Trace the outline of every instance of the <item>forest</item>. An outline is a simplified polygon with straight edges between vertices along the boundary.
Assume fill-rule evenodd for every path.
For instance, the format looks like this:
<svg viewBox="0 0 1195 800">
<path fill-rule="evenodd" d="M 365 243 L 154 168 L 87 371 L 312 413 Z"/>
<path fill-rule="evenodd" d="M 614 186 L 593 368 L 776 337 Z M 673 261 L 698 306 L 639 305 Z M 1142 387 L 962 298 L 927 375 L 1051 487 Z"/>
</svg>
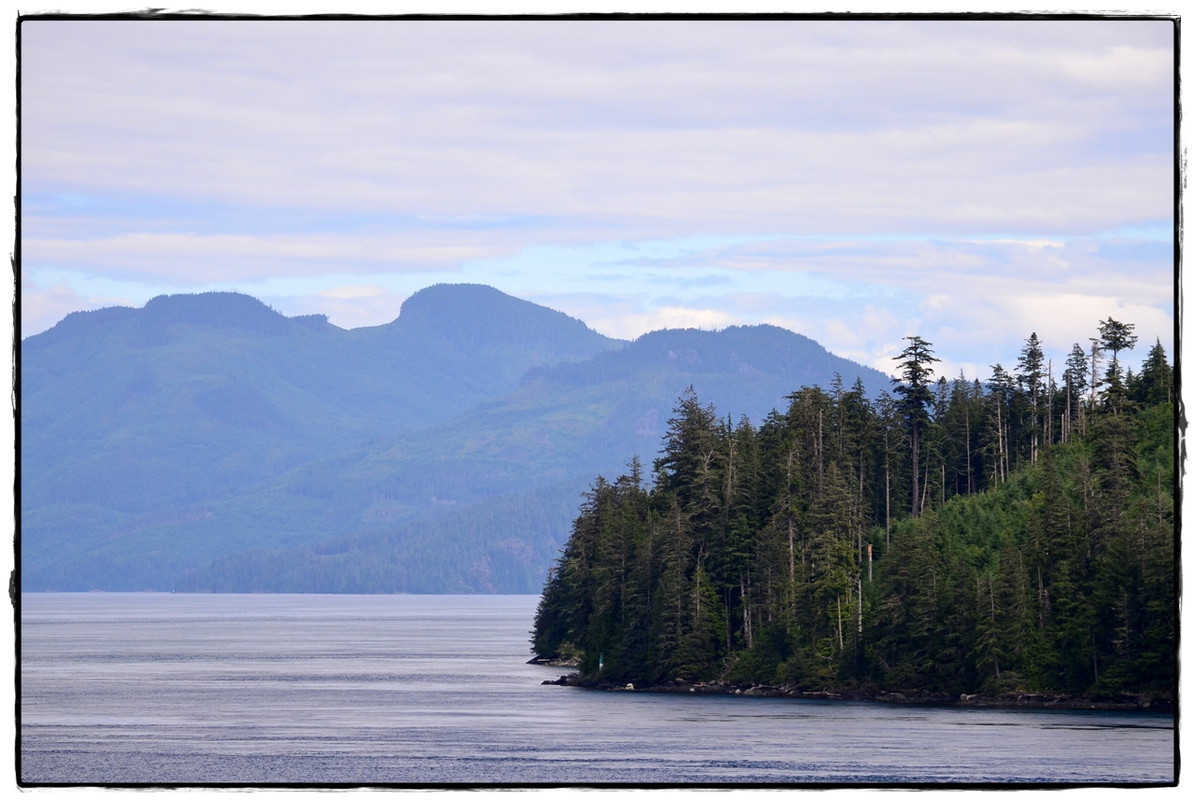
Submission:
<svg viewBox="0 0 1195 800">
<path fill-rule="evenodd" d="M 869 399 L 861 385 L 800 388 L 757 426 L 723 417 L 689 390 L 680 397 L 649 476 L 637 457 L 613 483 L 599 476 L 586 494 L 570 538 L 548 574 L 530 641 L 537 657 L 576 659 L 582 680 L 642 685 L 711 681 L 817 690 L 921 691 L 957 694 L 1048 693 L 1090 698 L 1127 696 L 1172 698 L 1176 672 L 1175 493 L 1176 375 L 1160 342 L 1153 344 L 1137 372 L 1122 366 L 1137 343 L 1133 325 L 1108 318 L 1086 348 L 1076 343 L 1063 366 L 1046 359 L 1037 334 L 1028 337 L 1014 364 L 993 366 L 990 381 L 935 377 L 933 344 L 908 336 L 891 389 Z"/>
</svg>

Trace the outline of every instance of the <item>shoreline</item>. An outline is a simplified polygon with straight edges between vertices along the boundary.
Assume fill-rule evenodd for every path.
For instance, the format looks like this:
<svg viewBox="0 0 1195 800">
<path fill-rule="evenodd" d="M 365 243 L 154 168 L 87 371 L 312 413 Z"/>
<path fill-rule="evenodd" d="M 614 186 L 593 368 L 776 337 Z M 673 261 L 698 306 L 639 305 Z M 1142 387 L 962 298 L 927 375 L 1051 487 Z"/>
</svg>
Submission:
<svg viewBox="0 0 1195 800">
<path fill-rule="evenodd" d="M 541 685 L 558 685 L 602 691 L 631 691 L 659 693 L 718 695 L 783 698 L 802 700 L 873 702 L 896 704 L 943 706 L 968 708 L 1094 710 L 1163 713 L 1174 713 L 1175 705 L 1171 698 L 1148 696 L 1124 695 L 1112 698 L 1089 698 L 1047 693 L 1021 692 L 1007 692 L 994 695 L 984 694 L 955 694 L 917 690 L 891 691 L 841 688 L 830 690 L 811 691 L 788 685 L 737 684 L 717 681 L 701 682 L 676 681 L 664 684 L 619 684 L 611 681 L 585 678 L 574 672 L 552 680 L 544 680 Z M 531 661 L 547 666 L 572 666 L 566 662 Z"/>
</svg>

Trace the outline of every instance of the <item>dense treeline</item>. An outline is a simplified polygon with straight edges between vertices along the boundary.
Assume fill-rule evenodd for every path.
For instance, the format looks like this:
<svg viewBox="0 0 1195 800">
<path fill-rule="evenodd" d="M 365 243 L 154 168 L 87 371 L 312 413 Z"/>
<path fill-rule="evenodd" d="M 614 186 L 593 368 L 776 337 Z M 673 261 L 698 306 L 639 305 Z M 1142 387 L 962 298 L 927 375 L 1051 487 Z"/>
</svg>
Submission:
<svg viewBox="0 0 1195 800">
<path fill-rule="evenodd" d="M 1121 356 L 1135 344 L 1131 326 L 1108 318 L 1088 350 L 1076 345 L 1057 379 L 1036 335 L 1029 336 L 1012 372 L 996 364 L 990 382 L 934 378 L 932 344 L 910 336 L 893 391 L 869 400 L 861 386 L 804 387 L 758 425 L 722 419 L 690 390 L 680 398 L 649 482 L 637 458 L 616 482 L 596 479 L 546 584 L 533 629 L 532 649 L 542 657 L 578 657 L 582 675 L 614 681 L 718 680 L 820 689 L 835 687 L 963 693 L 1026 691 L 1102 696 L 1124 693 L 1167 694 L 1174 683 L 1174 380 L 1160 341 L 1151 348 L 1138 374 L 1121 368 Z"/>
</svg>

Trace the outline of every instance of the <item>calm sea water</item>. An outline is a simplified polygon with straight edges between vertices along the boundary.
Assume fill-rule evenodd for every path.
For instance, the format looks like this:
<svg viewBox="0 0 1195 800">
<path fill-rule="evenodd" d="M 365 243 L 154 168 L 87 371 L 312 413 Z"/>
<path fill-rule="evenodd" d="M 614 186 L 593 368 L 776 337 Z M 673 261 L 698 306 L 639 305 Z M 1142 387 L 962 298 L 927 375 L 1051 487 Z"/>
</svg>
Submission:
<svg viewBox="0 0 1195 800">
<path fill-rule="evenodd" d="M 536 596 L 437 596 L 28 594 L 22 596 L 19 769 L 22 782 L 89 784 L 381 784 L 816 783 L 997 782 L 1129 783 L 1171 782 L 1174 768 L 1174 722 L 1169 715 L 906 707 L 876 704 L 592 691 L 540 684 L 562 670 L 528 665 L 528 642 Z"/>
</svg>

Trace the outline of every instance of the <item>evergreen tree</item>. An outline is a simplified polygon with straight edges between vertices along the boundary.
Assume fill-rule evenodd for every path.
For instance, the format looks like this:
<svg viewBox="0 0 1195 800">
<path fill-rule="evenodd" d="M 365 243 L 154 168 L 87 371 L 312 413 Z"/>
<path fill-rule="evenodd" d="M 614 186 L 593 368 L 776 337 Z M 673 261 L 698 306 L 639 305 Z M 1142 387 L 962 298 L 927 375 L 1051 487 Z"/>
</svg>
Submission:
<svg viewBox="0 0 1195 800">
<path fill-rule="evenodd" d="M 875 413 L 878 430 L 876 437 L 879 447 L 878 457 L 882 464 L 882 494 L 877 479 L 877 507 L 882 510 L 881 515 L 884 522 L 885 538 L 885 554 L 891 545 L 891 524 L 893 516 L 892 497 L 895 490 L 899 495 L 900 487 L 900 477 L 896 467 L 897 461 L 897 454 L 903 440 L 903 434 L 899 427 L 897 401 L 889 394 L 883 391 L 877 400 Z"/>
<path fill-rule="evenodd" d="M 1153 406 L 1173 402 L 1173 373 L 1167 361 L 1165 350 L 1158 339 L 1149 351 L 1141 372 L 1129 386 L 1130 398 L 1141 406 Z"/>
<path fill-rule="evenodd" d="M 1125 383 L 1122 378 L 1119 366 L 1118 355 L 1120 351 L 1134 348 L 1138 338 L 1132 333 L 1135 326 L 1129 323 L 1121 323 L 1110 317 L 1099 324 L 1100 336 L 1100 344 L 1103 349 L 1112 351 L 1112 359 L 1109 364 L 1105 379 L 1109 387 L 1106 393 L 1108 406 L 1116 413 L 1120 412 L 1126 399 Z"/>
<path fill-rule="evenodd" d="M 809 567 L 806 573 L 807 590 L 805 596 L 810 605 L 802 616 L 809 632 L 809 642 L 816 658 L 805 678 L 823 685 L 836 683 L 855 615 L 857 598 L 853 596 L 859 574 L 851 526 L 851 495 L 836 462 L 830 462 L 822 485 L 812 501 L 804 522 L 809 534 Z"/>
<path fill-rule="evenodd" d="M 577 656 L 583 676 L 609 681 L 736 680 L 821 688 L 862 685 L 949 693 L 1032 691 L 1108 696 L 1120 693 L 1167 694 L 1175 675 L 1174 415 L 1171 372 L 1159 342 L 1127 385 L 1127 395 L 1084 410 L 1088 356 L 1076 345 L 1058 391 L 1047 368 L 1035 408 L 1030 346 L 1018 364 L 1021 387 L 997 364 L 987 396 L 978 383 L 929 381 L 929 345 L 911 336 L 897 401 L 886 393 L 869 404 L 860 386 L 804 387 L 792 395 L 786 412 L 773 412 L 757 428 L 720 419 L 689 390 L 680 399 L 655 466 L 655 486 L 644 489 L 638 460 L 612 485 L 599 477 L 583 502 L 570 539 L 551 569 L 536 616 L 532 645 L 539 655 Z M 892 490 L 915 498 L 905 512 L 893 512 L 888 501 Z M 1064 408 L 1059 442 L 1050 432 L 1051 404 Z M 868 545 L 883 545 L 872 576 Z M 1114 365 L 1126 341 L 1108 339 Z M 1119 366 L 1106 372 L 1113 399 Z"/>
<path fill-rule="evenodd" d="M 1044 355 L 1037 335 L 1034 331 L 1026 342 L 1018 359 L 1018 370 L 1017 377 L 1023 391 L 1028 397 L 1031 411 L 1030 426 L 1030 462 L 1036 462 L 1040 444 L 1039 427 L 1039 402 L 1042 395 Z"/>
<path fill-rule="evenodd" d="M 1064 383 L 1066 388 L 1065 415 L 1063 442 L 1069 441 L 1073 429 L 1077 428 L 1081 434 L 1085 418 L 1082 401 L 1084 392 L 1087 387 L 1087 356 L 1080 344 L 1074 343 L 1064 374 Z"/>
<path fill-rule="evenodd" d="M 980 390 L 961 375 L 952 382 L 948 401 L 940 405 L 938 415 L 939 424 L 942 429 L 943 447 L 943 460 L 947 475 L 943 485 L 947 497 L 975 492 L 979 488 L 977 479 L 981 471 L 976 469 L 976 458 L 980 452 L 979 443 L 980 421 L 982 417 Z"/>
<path fill-rule="evenodd" d="M 987 438 L 987 448 L 993 458 L 993 483 L 997 484 L 1008 479 L 1011 463 L 1011 400 L 1015 393 L 1012 378 L 999 363 L 992 367 L 993 372 L 989 395 L 989 432 Z"/>
<path fill-rule="evenodd" d="M 930 388 L 933 371 L 930 365 L 939 360 L 932 355 L 931 344 L 916 336 L 904 337 L 909 343 L 898 357 L 901 377 L 893 391 L 901 397 L 900 410 L 908 426 L 910 441 L 912 492 L 911 512 L 914 517 L 919 515 L 922 507 L 920 466 L 921 444 L 922 433 L 929 423 L 929 408 L 933 404 L 934 396 Z"/>
</svg>

